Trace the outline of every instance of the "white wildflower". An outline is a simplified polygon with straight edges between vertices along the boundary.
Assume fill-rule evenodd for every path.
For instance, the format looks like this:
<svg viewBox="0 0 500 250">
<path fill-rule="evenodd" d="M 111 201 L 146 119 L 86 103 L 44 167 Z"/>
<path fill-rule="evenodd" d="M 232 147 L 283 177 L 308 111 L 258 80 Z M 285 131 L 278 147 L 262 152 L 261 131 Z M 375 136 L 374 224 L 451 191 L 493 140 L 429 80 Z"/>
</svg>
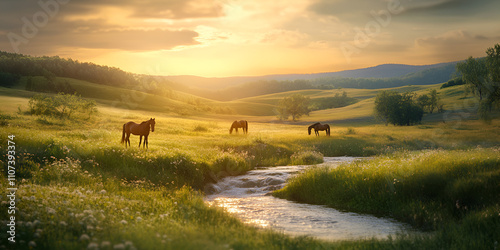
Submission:
<svg viewBox="0 0 500 250">
<path fill-rule="evenodd" d="M 81 241 L 86 241 L 90 240 L 90 237 L 86 234 L 82 234 L 79 239 Z"/>
</svg>

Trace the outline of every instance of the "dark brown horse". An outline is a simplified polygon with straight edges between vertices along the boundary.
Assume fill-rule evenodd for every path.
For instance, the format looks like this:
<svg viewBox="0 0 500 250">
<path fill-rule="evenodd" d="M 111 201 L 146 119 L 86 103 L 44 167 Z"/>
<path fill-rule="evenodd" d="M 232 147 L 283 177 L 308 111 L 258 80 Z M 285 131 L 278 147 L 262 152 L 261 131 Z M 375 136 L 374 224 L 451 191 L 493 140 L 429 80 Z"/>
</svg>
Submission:
<svg viewBox="0 0 500 250">
<path fill-rule="evenodd" d="M 236 129 L 237 134 L 238 132 L 238 128 L 242 128 L 244 133 L 247 134 L 248 132 L 248 122 L 246 120 L 242 120 L 240 121 L 235 121 L 233 122 L 229 131 L 230 134 L 232 134 L 233 129 Z"/>
<path fill-rule="evenodd" d="M 308 134 L 311 135 L 311 130 L 314 129 L 315 131 L 316 136 L 319 136 L 319 132 L 317 131 L 322 131 L 326 130 L 326 135 L 329 136 L 330 136 L 330 126 L 327 124 L 322 124 L 318 122 L 308 127 Z"/>
<path fill-rule="evenodd" d="M 144 137 L 144 142 L 143 147 L 148 147 L 148 137 L 150 130 L 154 133 L 155 123 L 155 119 L 151 118 L 150 120 L 142 122 L 141 124 L 137 124 L 137 123 L 131 121 L 123 125 L 122 139 L 121 142 L 124 143 L 125 141 L 125 145 L 127 148 L 127 143 L 128 141 L 128 146 L 130 146 L 130 134 L 137 135 L 141 136 L 140 137 L 139 148 L 141 145 L 143 135 Z"/>
</svg>

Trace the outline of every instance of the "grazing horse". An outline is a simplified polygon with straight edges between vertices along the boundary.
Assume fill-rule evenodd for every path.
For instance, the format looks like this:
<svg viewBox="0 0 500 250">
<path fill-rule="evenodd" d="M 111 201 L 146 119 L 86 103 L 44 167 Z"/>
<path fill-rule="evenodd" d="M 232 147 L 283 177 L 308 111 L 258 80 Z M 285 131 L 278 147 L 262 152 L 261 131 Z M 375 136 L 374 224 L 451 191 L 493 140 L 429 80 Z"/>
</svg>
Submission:
<svg viewBox="0 0 500 250">
<path fill-rule="evenodd" d="M 319 136 L 319 132 L 317 131 L 321 131 L 326 130 L 326 135 L 329 136 L 330 136 L 330 126 L 327 124 L 322 124 L 318 122 L 308 127 L 308 134 L 311 135 L 311 130 L 314 129 L 315 131 L 316 136 Z"/>
<path fill-rule="evenodd" d="M 233 122 L 229 131 L 230 134 L 232 134 L 233 129 L 236 129 L 237 134 L 238 132 L 238 128 L 242 128 L 244 133 L 247 134 L 248 132 L 248 122 L 246 120 L 242 120 L 240 121 L 235 121 Z"/>
<path fill-rule="evenodd" d="M 125 141 L 125 145 L 127 148 L 127 143 L 128 141 L 128 146 L 130 146 L 130 134 L 137 135 L 141 136 L 140 137 L 139 148 L 141 145 L 143 135 L 144 137 L 144 142 L 143 147 L 148 147 L 148 137 L 150 130 L 154 133 L 155 123 L 155 119 L 151 118 L 150 120 L 142 122 L 141 124 L 137 124 L 137 123 L 131 121 L 123 125 L 122 139 L 121 142 L 124 143 Z"/>
</svg>

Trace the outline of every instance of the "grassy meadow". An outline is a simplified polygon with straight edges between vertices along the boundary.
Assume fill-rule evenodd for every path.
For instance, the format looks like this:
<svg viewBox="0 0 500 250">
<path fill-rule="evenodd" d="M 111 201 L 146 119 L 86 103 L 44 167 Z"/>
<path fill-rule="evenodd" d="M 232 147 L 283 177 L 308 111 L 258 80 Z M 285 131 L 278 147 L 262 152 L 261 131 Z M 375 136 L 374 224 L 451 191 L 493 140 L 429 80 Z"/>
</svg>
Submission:
<svg viewBox="0 0 500 250">
<path fill-rule="evenodd" d="M 410 127 L 386 126 L 374 123 L 370 115 L 376 90 L 346 90 L 351 97 L 359 98 L 359 102 L 344 108 L 316 111 L 299 122 L 277 122 L 269 110 L 280 95 L 270 95 L 223 103 L 175 93 L 175 99 L 142 93 L 134 99 L 136 92 L 74 80 L 70 83 L 84 97 L 97 99 L 99 113 L 92 118 L 62 119 L 43 116 L 33 116 L 27 113 L 28 97 L 34 94 L 21 88 L 0 88 L 0 151 L 7 152 L 7 136 L 15 134 L 16 152 L 16 249 L 158 249 L 264 249 L 367 248 L 403 248 L 425 246 L 441 249 L 460 245 L 461 233 L 472 233 L 468 240 L 473 243 L 477 236 L 479 246 L 489 246 L 497 235 L 485 233 L 486 229 L 499 228 L 499 199 L 498 194 L 500 122 L 494 119 L 489 125 L 474 119 L 473 112 L 463 105 L 465 99 L 455 92 L 442 96 L 449 101 L 449 117 L 442 114 L 431 115 L 422 125 Z M 421 228 L 435 231 L 434 236 L 403 236 L 387 240 L 364 240 L 349 242 L 322 242 L 303 237 L 293 238 L 283 234 L 246 225 L 219 208 L 207 206 L 203 201 L 203 186 L 226 176 L 240 174 L 259 166 L 321 163 L 323 156 L 345 156 L 375 156 L 373 161 L 330 169 L 314 168 L 297 177 L 277 195 L 303 202 L 323 204 L 346 210 L 392 216 Z M 139 136 L 131 136 L 132 148 L 126 148 L 120 143 L 123 123 L 144 121 L 152 117 L 156 119 L 156 127 L 149 137 L 149 149 L 138 149 Z M 312 121 L 332 121 L 331 137 L 307 135 L 307 125 Z M 249 135 L 229 133 L 230 123 L 237 119 L 248 119 Z M 333 96 L 338 90 L 310 90 L 310 94 L 319 97 Z M 310 188 L 311 200 L 301 198 L 300 189 Z M 6 195 L 2 194 L 2 214 L 9 210 Z M 0 181 L 1 188 L 6 190 L 8 183 L 5 175 Z M 3 236 L 0 245 L 10 249 L 10 243 Z M 132 105 L 122 102 L 124 95 L 133 100 Z M 2 220 L 1 230 L 7 231 L 6 223 Z M 6 168 L 6 157 L 1 157 L 2 165 Z M 442 193 L 432 194 L 438 188 L 444 189 Z M 424 86 L 418 86 L 418 91 L 427 91 Z"/>
</svg>

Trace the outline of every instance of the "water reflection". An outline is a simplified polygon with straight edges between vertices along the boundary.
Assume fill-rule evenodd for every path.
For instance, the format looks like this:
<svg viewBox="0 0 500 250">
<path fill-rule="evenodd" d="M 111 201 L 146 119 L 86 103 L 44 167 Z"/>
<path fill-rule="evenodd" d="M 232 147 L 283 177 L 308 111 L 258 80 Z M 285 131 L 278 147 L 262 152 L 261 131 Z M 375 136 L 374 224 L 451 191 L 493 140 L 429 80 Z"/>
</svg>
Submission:
<svg viewBox="0 0 500 250">
<path fill-rule="evenodd" d="M 286 181 L 291 175 L 304 169 L 309 166 L 285 166 L 253 170 L 242 176 L 228 177 L 208 189 L 215 191 L 206 197 L 207 202 L 224 208 L 229 212 L 235 214 L 246 223 L 253 224 L 265 228 L 271 228 L 283 231 L 291 235 L 307 235 L 322 239 L 333 240 L 368 238 L 385 238 L 390 235 L 409 230 L 408 226 L 391 219 L 338 211 L 324 206 L 301 204 L 269 196 L 270 191 L 283 187 Z M 330 157 L 325 159 L 325 164 L 334 167 L 342 163 L 356 160 L 360 158 L 348 157 Z"/>
</svg>

